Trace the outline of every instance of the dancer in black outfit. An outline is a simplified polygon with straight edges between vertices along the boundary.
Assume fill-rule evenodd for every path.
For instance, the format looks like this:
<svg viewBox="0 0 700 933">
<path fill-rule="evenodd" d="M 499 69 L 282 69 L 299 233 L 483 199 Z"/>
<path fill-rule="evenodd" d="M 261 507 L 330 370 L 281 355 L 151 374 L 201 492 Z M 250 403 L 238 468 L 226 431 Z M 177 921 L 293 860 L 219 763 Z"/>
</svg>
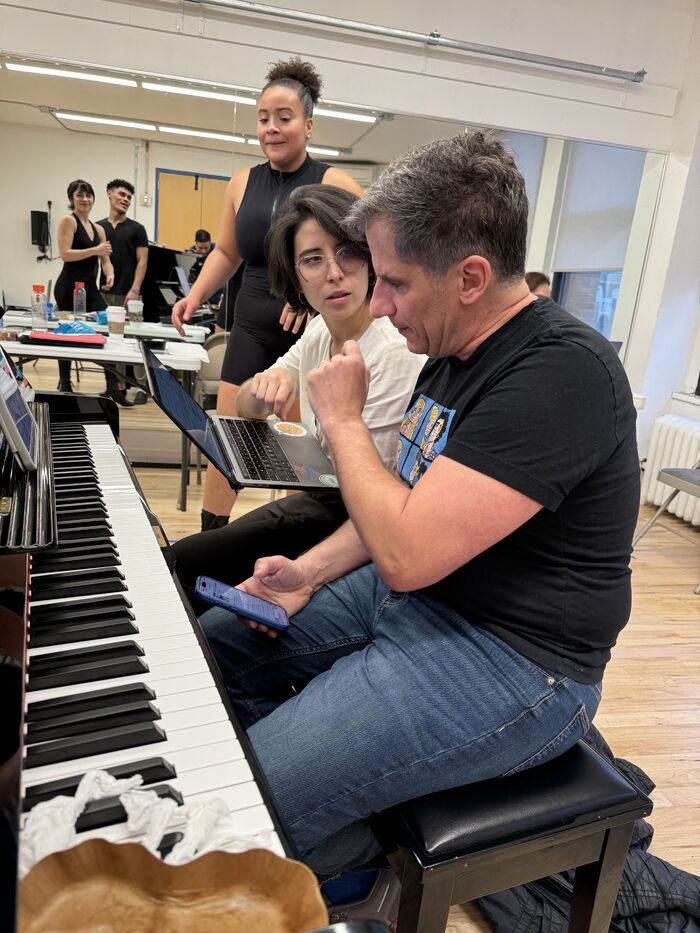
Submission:
<svg viewBox="0 0 700 933">
<path fill-rule="evenodd" d="M 267 274 L 265 240 L 270 226 L 294 189 L 302 185 L 322 182 L 362 195 L 361 187 L 345 172 L 308 157 L 306 149 L 313 125 L 313 105 L 320 97 L 321 79 L 311 64 L 293 59 L 272 66 L 258 104 L 257 138 L 268 161 L 264 164 L 236 172 L 228 186 L 217 247 L 208 257 L 189 295 L 173 307 L 172 321 L 179 330 L 208 296 L 224 285 L 244 259 L 245 265 L 241 289 L 236 302 L 233 326 L 227 349 L 217 403 L 217 414 L 236 415 L 236 395 L 243 381 L 274 363 L 297 339 L 302 320 L 281 301 L 271 296 Z M 224 477 L 210 465 L 207 470 L 202 515 L 202 529 L 226 525 L 235 496 Z"/>
<path fill-rule="evenodd" d="M 69 183 L 67 192 L 71 213 L 63 216 L 58 222 L 57 235 L 59 254 L 65 263 L 53 290 L 57 311 L 73 313 L 73 295 L 76 282 L 83 282 L 86 294 L 86 309 L 91 312 L 106 309 L 106 303 L 96 284 L 99 263 L 101 263 L 105 281 L 111 289 L 114 279 L 114 272 L 110 259 L 112 248 L 102 228 L 89 220 L 89 214 L 94 204 L 95 194 L 91 185 L 81 178 Z M 58 388 L 64 391 L 72 391 L 70 380 L 70 365 L 67 360 L 68 366 L 61 368 Z"/>
</svg>

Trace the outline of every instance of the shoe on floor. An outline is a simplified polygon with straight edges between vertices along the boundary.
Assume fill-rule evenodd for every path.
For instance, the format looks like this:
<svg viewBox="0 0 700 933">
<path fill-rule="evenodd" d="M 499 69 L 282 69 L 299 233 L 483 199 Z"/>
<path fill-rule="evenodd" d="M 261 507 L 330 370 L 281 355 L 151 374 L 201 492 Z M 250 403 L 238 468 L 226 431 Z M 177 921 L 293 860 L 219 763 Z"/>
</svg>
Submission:
<svg viewBox="0 0 700 933">
<path fill-rule="evenodd" d="M 133 401 L 134 405 L 141 405 L 147 403 L 147 394 L 143 391 L 139 390 L 135 395 Z"/>
<path fill-rule="evenodd" d="M 58 391 L 73 393 L 74 391 L 71 381 L 67 382 L 59 381 L 57 388 Z"/>
<path fill-rule="evenodd" d="M 133 407 L 134 403 L 127 398 L 125 393 L 117 389 L 107 388 L 102 395 L 112 400 L 122 407 Z"/>
</svg>

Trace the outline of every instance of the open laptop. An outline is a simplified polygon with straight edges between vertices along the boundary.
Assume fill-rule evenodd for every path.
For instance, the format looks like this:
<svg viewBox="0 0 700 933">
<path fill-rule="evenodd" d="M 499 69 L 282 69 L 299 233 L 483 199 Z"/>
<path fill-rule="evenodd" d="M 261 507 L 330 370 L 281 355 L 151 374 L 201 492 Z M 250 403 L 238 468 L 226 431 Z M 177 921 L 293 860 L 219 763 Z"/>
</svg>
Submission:
<svg viewBox="0 0 700 933">
<path fill-rule="evenodd" d="M 141 347 L 149 388 L 154 401 L 225 477 L 234 488 L 247 487 L 282 488 L 312 490 L 336 489 L 338 485 L 333 466 L 311 430 L 301 423 L 281 421 L 273 422 L 208 415 L 143 342 Z"/>
</svg>

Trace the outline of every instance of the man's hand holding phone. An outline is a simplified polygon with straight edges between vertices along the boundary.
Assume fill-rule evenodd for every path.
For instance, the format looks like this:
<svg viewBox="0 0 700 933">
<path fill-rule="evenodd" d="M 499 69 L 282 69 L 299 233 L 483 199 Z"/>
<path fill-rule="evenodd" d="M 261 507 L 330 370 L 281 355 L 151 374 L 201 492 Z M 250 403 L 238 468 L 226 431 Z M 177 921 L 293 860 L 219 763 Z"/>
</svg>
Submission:
<svg viewBox="0 0 700 933">
<path fill-rule="evenodd" d="M 257 614 L 258 618 L 250 618 L 245 616 L 240 596 L 236 596 L 235 589 L 281 609 L 288 619 L 307 604 L 314 592 L 314 588 L 306 578 L 302 568 L 298 563 L 281 556 L 273 556 L 260 559 L 256 562 L 253 575 L 235 588 L 226 587 L 227 591 L 234 590 L 232 598 L 236 605 L 211 598 L 214 592 L 213 581 L 200 587 L 200 580 L 209 578 L 199 578 L 196 589 L 197 594 L 206 600 L 237 612 L 245 625 L 272 638 L 277 637 L 279 631 L 285 629 L 286 625 L 278 623 L 275 628 L 265 622 L 266 615 Z"/>
</svg>

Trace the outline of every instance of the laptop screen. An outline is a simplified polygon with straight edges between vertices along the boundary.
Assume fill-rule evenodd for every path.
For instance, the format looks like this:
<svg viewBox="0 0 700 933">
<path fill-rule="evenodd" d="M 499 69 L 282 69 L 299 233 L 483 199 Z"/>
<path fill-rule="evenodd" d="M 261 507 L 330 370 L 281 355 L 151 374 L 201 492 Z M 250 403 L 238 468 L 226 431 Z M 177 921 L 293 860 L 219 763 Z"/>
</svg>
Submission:
<svg viewBox="0 0 700 933">
<path fill-rule="evenodd" d="M 160 362 L 150 349 L 142 344 L 142 351 L 150 388 L 154 398 L 167 415 L 225 476 L 230 474 L 231 468 L 223 454 L 213 428 L 213 423 L 203 410 L 172 374 Z"/>
<path fill-rule="evenodd" d="M 189 284 L 185 270 L 178 265 L 175 270 L 180 286 L 185 297 L 189 294 L 190 290 L 190 284 Z"/>
<path fill-rule="evenodd" d="M 33 456 L 36 446 L 37 425 L 22 395 L 16 379 L 14 368 L 3 354 L 0 364 L 0 389 L 10 416 L 15 425 L 18 434 L 27 451 Z"/>
</svg>

